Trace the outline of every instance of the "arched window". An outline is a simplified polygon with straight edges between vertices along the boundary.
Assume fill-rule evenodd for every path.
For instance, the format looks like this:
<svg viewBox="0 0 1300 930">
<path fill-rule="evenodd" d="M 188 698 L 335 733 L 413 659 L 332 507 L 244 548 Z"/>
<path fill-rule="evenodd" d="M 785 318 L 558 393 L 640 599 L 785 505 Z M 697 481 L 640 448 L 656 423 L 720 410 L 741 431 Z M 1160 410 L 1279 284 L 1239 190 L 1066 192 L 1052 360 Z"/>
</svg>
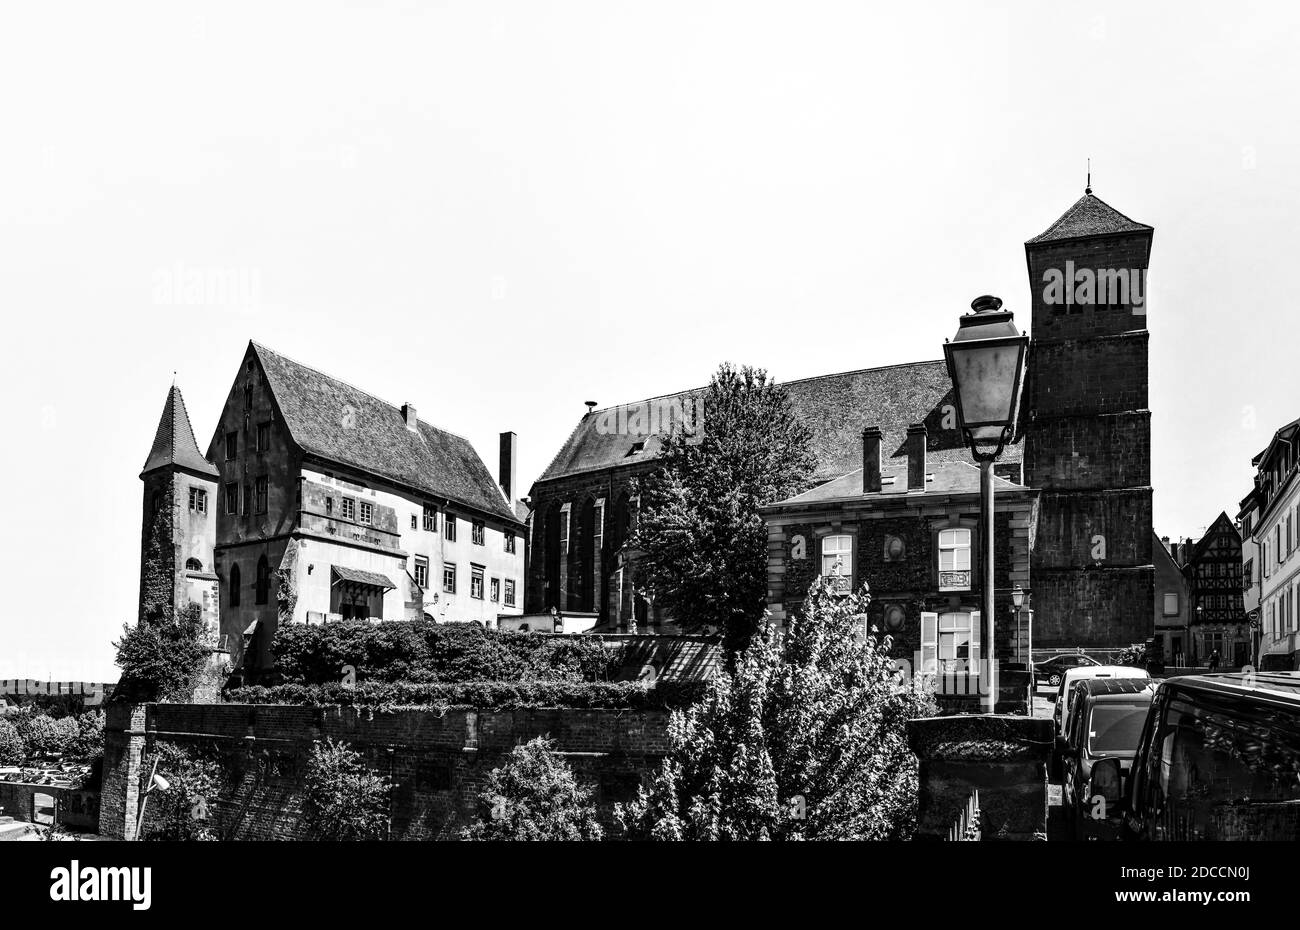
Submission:
<svg viewBox="0 0 1300 930">
<path fill-rule="evenodd" d="M 186 571 L 202 572 L 203 568 L 201 561 L 195 558 L 191 558 L 186 561 Z"/>
<path fill-rule="evenodd" d="M 236 607 L 240 606 L 241 588 L 241 575 L 239 565 L 235 562 L 231 567 L 229 574 L 228 587 L 228 600 L 229 606 Z"/>
<path fill-rule="evenodd" d="M 270 574 L 268 561 L 266 556 L 262 555 L 259 559 L 257 566 L 255 600 L 256 604 L 263 605 L 268 603 Z"/>
</svg>

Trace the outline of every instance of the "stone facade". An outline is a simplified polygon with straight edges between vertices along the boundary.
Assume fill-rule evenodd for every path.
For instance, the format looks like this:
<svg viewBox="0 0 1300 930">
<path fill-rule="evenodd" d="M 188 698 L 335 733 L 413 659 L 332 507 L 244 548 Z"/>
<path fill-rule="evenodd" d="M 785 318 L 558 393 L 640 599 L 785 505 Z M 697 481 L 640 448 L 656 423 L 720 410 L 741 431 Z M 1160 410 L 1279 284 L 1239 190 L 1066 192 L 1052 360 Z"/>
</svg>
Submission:
<svg viewBox="0 0 1300 930">
<path fill-rule="evenodd" d="M 549 736 L 583 783 L 595 789 L 594 799 L 607 830 L 614 834 L 613 804 L 632 800 L 641 781 L 658 767 L 667 750 L 667 713 L 620 710 L 539 709 L 487 712 L 464 709 L 412 709 L 384 713 L 355 708 L 248 705 L 152 704 L 109 708 L 99 833 L 117 839 L 134 839 L 141 784 L 148 778 L 153 749 L 162 742 L 216 751 L 233 780 L 233 792 L 216 804 L 209 814 L 219 835 L 234 839 L 302 839 L 303 772 L 314 742 L 328 738 L 345 741 L 393 784 L 391 815 L 392 839 L 453 839 L 473 820 L 478 795 L 492 769 L 503 764 L 512 748 L 537 736 Z"/>
<path fill-rule="evenodd" d="M 1092 273 L 1124 270 L 1144 293 L 1153 229 L 1125 218 L 1088 193 L 1047 232 L 1026 243 L 1032 314 L 1032 339 L 1024 400 L 1025 480 L 1040 491 L 1039 540 L 1033 555 L 1036 644 L 1047 648 L 1112 647 L 1146 640 L 1152 632 L 1153 599 L 1151 455 L 1146 308 L 1133 291 L 1127 300 L 1090 304 L 1057 302 L 1045 284 L 1055 270 L 1078 269 Z"/>
</svg>

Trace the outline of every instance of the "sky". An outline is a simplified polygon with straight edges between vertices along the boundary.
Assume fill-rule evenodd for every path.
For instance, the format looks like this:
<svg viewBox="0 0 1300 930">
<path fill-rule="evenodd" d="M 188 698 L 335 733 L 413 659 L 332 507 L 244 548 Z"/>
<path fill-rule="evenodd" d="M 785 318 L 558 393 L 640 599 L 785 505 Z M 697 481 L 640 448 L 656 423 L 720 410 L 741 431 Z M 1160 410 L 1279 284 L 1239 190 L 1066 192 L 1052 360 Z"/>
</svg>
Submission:
<svg viewBox="0 0 1300 930">
<path fill-rule="evenodd" d="M 592 399 L 605 406 L 702 385 L 721 360 L 761 365 L 779 381 L 937 357 L 975 295 L 999 294 L 1027 328 L 1029 292 L 1023 245 L 1081 197 L 1089 158 L 1095 194 L 1155 231 L 1148 283 L 1155 528 L 1161 535 L 1194 536 L 1250 489 L 1250 458 L 1298 411 L 1293 257 L 1300 215 L 1299 8 L 1288 4 L 723 2 L 174 2 L 7 4 L 0 16 L 0 308 L 8 349 L 0 377 L 11 408 L 1 467 L 9 530 L 0 537 L 0 573 L 12 599 L 0 622 L 0 677 L 115 680 L 111 642 L 136 615 L 143 466 L 174 371 L 204 449 L 249 338 L 340 377 L 470 439 L 494 472 L 499 431 L 519 433 L 521 484 L 538 477 Z"/>
</svg>

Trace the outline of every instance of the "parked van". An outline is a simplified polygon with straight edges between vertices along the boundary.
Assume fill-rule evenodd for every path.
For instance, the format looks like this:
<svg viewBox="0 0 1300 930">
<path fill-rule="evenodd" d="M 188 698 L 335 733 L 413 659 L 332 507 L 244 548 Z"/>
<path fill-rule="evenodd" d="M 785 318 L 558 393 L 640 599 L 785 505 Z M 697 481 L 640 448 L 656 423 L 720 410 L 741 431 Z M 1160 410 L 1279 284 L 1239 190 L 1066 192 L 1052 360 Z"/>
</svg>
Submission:
<svg viewBox="0 0 1300 930">
<path fill-rule="evenodd" d="M 1055 695 L 1051 698 L 1055 703 L 1053 714 L 1053 737 L 1059 738 L 1064 736 L 1074 694 L 1074 687 L 1078 682 L 1098 678 L 1117 678 L 1146 679 L 1150 677 L 1146 670 L 1134 667 L 1111 665 L 1096 665 L 1074 668 L 1067 670 Z M 1049 775 L 1053 781 L 1060 781 L 1063 776 L 1062 761 L 1058 745 L 1053 752 Z"/>
<path fill-rule="evenodd" d="M 1121 826 L 1119 805 L 1094 810 L 1091 779 L 1092 770 L 1099 761 L 1110 759 L 1118 760 L 1121 774 L 1127 774 L 1138 747 L 1155 691 L 1155 682 L 1147 679 L 1101 677 L 1076 683 L 1064 735 L 1057 738 L 1057 750 L 1062 760 L 1063 780 L 1062 798 L 1066 817 L 1075 840 L 1118 840 Z"/>
<path fill-rule="evenodd" d="M 1089 789 L 1094 802 L 1100 794 L 1106 805 L 1121 804 L 1125 838 L 1151 840 L 1300 840 L 1300 673 L 1246 673 L 1175 677 L 1159 683 L 1128 778 L 1124 778 L 1119 759 L 1101 760 L 1092 767 Z"/>
</svg>

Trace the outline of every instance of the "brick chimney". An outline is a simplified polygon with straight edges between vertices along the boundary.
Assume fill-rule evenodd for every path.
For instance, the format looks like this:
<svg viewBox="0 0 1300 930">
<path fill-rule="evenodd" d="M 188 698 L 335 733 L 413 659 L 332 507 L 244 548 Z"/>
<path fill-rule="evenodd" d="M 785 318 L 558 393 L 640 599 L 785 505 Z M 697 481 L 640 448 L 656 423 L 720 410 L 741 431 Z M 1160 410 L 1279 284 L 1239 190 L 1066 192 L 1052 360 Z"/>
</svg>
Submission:
<svg viewBox="0 0 1300 930">
<path fill-rule="evenodd" d="M 873 426 L 864 428 L 862 435 L 862 493 L 877 493 L 881 491 L 881 453 L 882 431 L 877 427 Z"/>
<path fill-rule="evenodd" d="M 499 457 L 499 482 L 507 500 L 513 505 L 515 499 L 514 495 L 517 490 L 516 485 L 517 435 L 513 432 L 507 431 L 500 434 Z"/>
<path fill-rule="evenodd" d="M 907 487 L 908 491 L 917 490 L 924 490 L 926 485 L 926 460 L 927 430 L 924 425 L 919 423 L 908 426 L 906 442 L 907 460 Z"/>
<path fill-rule="evenodd" d="M 414 431 L 418 429 L 418 420 L 416 408 L 411 403 L 404 403 L 401 408 L 401 412 L 407 429 Z"/>
</svg>

